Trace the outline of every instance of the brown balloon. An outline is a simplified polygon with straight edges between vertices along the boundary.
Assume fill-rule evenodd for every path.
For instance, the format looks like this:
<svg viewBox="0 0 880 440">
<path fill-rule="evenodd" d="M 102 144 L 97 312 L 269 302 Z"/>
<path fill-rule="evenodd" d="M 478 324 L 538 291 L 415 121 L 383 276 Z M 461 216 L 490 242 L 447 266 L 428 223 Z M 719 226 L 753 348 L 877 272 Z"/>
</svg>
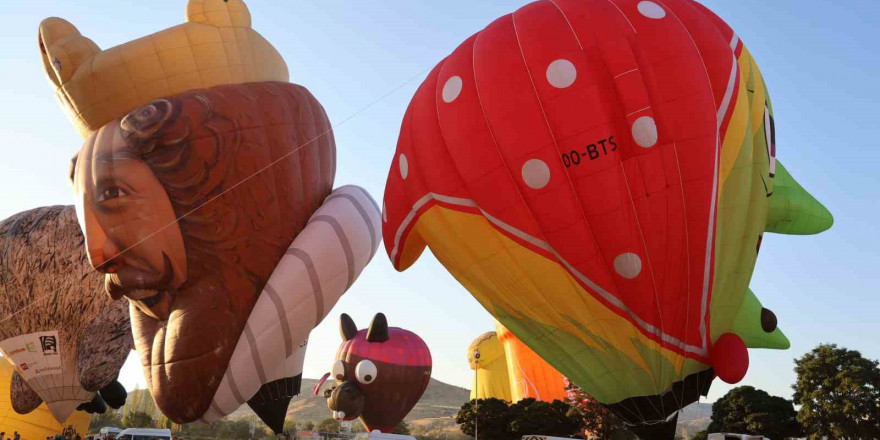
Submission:
<svg viewBox="0 0 880 440">
<path fill-rule="evenodd" d="M 325 392 L 329 409 L 336 420 L 353 420 L 359 418 L 367 430 L 389 433 L 402 421 L 421 397 L 428 385 L 432 368 L 432 361 L 429 349 L 422 339 L 414 333 L 397 327 L 389 327 L 385 315 L 377 313 L 368 329 L 357 331 L 353 321 L 348 315 L 342 314 L 340 320 L 340 331 L 343 341 L 339 348 L 330 374 L 336 382 L 335 386 Z"/>
<path fill-rule="evenodd" d="M 63 422 L 76 408 L 88 410 L 90 402 L 101 399 L 99 392 L 114 383 L 132 347 L 132 335 L 126 306 L 95 294 L 102 290 L 102 277 L 90 268 L 83 249 L 83 238 L 72 206 L 53 206 L 22 212 L 0 222 L 0 301 L 0 316 L 7 317 L 0 326 L 0 349 L 16 369 L 10 386 L 13 409 L 22 414 L 31 412 L 45 400 L 58 422 Z"/>
<path fill-rule="evenodd" d="M 153 398 L 164 414 L 177 423 L 193 422 L 205 413 L 222 378 L 256 299 L 291 242 L 331 191 L 335 170 L 335 146 L 327 117 L 318 101 L 303 87 L 288 83 L 265 82 L 222 86 L 190 91 L 148 103 L 97 130 L 86 142 L 75 160 L 73 180 L 92 266 L 106 274 L 105 289 L 114 298 L 124 296 L 129 299 L 136 345 Z"/>
</svg>

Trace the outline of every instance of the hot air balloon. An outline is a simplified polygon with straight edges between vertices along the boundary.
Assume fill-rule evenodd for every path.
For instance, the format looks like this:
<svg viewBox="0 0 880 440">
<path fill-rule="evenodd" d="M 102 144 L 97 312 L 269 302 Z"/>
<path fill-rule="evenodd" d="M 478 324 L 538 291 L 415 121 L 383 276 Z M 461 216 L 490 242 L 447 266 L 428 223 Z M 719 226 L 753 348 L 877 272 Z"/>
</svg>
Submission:
<svg viewBox="0 0 880 440">
<path fill-rule="evenodd" d="M 559 372 L 540 357 L 500 323 L 496 321 L 496 333 L 504 349 L 510 383 L 511 397 L 511 402 L 516 402 L 528 398 L 550 402 L 557 400 L 566 401 L 565 378 Z"/>
<path fill-rule="evenodd" d="M 496 331 L 485 333 L 473 341 L 468 349 L 468 362 L 471 369 L 475 371 L 474 383 L 471 392 L 471 399 L 497 398 L 510 402 L 517 402 L 523 399 L 530 398 L 549 402 L 566 399 L 565 379 L 559 372 L 540 357 L 501 324 L 496 321 Z"/>
<path fill-rule="evenodd" d="M 330 123 L 320 103 L 303 87 L 289 82 L 287 65 L 272 45 L 251 27 L 250 13 L 242 0 L 189 0 L 185 23 L 103 51 L 69 22 L 50 17 L 40 25 L 39 40 L 44 67 L 58 98 L 86 143 L 74 159 L 71 176 L 79 219 L 91 265 L 106 276 L 106 291 L 113 299 L 128 298 L 136 347 L 144 369 L 147 385 L 159 409 L 175 423 L 216 420 L 247 403 L 274 430 L 280 433 L 290 396 L 299 392 L 305 341 L 309 334 L 356 279 L 379 246 L 379 208 L 365 190 L 350 185 L 333 190 L 336 151 Z"/>
<path fill-rule="evenodd" d="M 427 245 L 438 259 L 505 327 L 565 376 L 612 409 L 643 438 L 673 438 L 677 411 L 706 394 L 716 373 L 727 382 L 739 381 L 748 365 L 747 347 L 788 348 L 789 342 L 776 326 L 776 317 L 747 289 L 764 233 L 813 234 L 830 228 L 833 216 L 798 184 L 776 158 L 776 126 L 767 88 L 755 60 L 732 29 L 705 7 L 691 0 L 541 0 L 502 17 L 468 39 L 433 69 L 416 93 L 405 114 L 385 193 L 382 229 L 387 253 L 399 271 L 413 264 Z"/>
<path fill-rule="evenodd" d="M 379 312 L 373 319 L 368 329 L 358 330 L 353 320 L 347 314 L 342 314 L 340 320 L 340 332 L 343 340 L 330 373 L 337 385 L 325 391 L 329 408 L 336 420 L 353 420 L 359 418 L 368 432 L 378 431 L 389 434 L 404 418 L 419 400 L 429 383 L 432 366 L 430 351 L 422 339 L 413 332 L 395 327 L 389 327 L 385 315 Z"/>
<path fill-rule="evenodd" d="M 512 401 L 507 359 L 504 348 L 494 331 L 484 333 L 474 340 L 468 347 L 467 356 L 469 366 L 475 373 L 470 395 L 471 400 L 478 399 L 497 398 L 508 402 Z"/>
<path fill-rule="evenodd" d="M 116 379 L 133 345 L 130 322 L 126 308 L 104 296 L 95 296 L 103 289 L 103 279 L 90 268 L 82 246 L 83 238 L 72 206 L 53 206 L 22 212 L 0 222 L 0 247 L 5 250 L 0 256 L 0 316 L 4 317 L 0 330 L 0 351 L 4 358 L 0 363 L 14 367 L 9 377 L 0 380 L 5 388 L 0 399 L 6 399 L 18 414 L 29 414 L 46 404 L 58 424 L 68 420 L 77 409 L 87 412 L 105 412 L 107 405 L 117 409 L 125 403 L 126 393 Z"/>
<path fill-rule="evenodd" d="M 53 414 L 45 404 L 41 404 L 29 414 L 23 415 L 16 412 L 10 399 L 10 388 L 12 377 L 15 371 L 11 364 L 3 360 L 0 364 L 0 431 L 7 433 L 7 438 L 11 437 L 14 432 L 18 432 L 23 440 L 43 439 L 59 433 L 69 426 L 73 426 L 76 432 L 84 436 L 89 428 L 91 416 L 84 412 L 75 412 L 67 419 L 60 422 L 56 420 Z"/>
</svg>

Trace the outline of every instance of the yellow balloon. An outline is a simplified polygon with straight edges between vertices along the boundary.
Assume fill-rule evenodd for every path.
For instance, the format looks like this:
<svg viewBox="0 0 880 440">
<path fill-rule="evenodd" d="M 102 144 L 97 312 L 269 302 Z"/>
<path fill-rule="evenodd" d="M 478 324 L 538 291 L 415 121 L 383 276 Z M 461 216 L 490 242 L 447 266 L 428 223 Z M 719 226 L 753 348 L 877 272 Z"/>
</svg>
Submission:
<svg viewBox="0 0 880 440">
<path fill-rule="evenodd" d="M 37 409 L 26 415 L 17 414 L 13 409 L 10 397 L 10 384 L 14 369 L 6 359 L 0 359 L 0 432 L 6 432 L 6 438 L 11 438 L 16 430 L 21 436 L 21 440 L 42 440 L 50 436 L 61 433 L 65 427 L 72 425 L 83 438 L 87 432 L 91 418 L 89 414 L 78 411 L 74 412 L 63 425 L 57 422 L 44 402 Z"/>
<path fill-rule="evenodd" d="M 495 332 L 487 332 L 475 339 L 468 348 L 468 361 L 471 369 L 475 370 L 474 381 L 471 391 L 470 399 L 479 399 L 496 398 L 511 402 L 511 394 L 507 363 L 504 349 Z M 479 359 L 474 357 L 479 351 Z"/>
</svg>

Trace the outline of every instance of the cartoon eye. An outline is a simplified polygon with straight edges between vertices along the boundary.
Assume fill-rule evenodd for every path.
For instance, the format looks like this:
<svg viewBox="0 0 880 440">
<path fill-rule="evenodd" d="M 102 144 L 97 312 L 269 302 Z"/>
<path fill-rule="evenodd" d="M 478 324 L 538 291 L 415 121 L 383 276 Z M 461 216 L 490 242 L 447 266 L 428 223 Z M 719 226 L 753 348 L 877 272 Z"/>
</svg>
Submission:
<svg viewBox="0 0 880 440">
<path fill-rule="evenodd" d="M 770 177 L 775 177 L 776 155 L 775 123 L 772 115 L 768 107 L 765 104 L 764 125 L 764 129 L 766 140 L 767 150 L 769 165 L 769 173 Z"/>
<path fill-rule="evenodd" d="M 344 364 L 342 360 L 336 360 L 333 365 L 331 370 L 331 374 L 336 380 L 341 381 L 345 381 L 345 368 Z"/>
<path fill-rule="evenodd" d="M 761 315 L 761 325 L 763 330 L 768 333 L 771 333 L 776 330 L 777 326 L 777 318 L 775 314 L 771 310 L 766 308 L 762 308 Z"/>
<path fill-rule="evenodd" d="M 129 194 L 119 187 L 115 186 L 109 186 L 104 189 L 97 197 L 97 202 L 102 202 L 111 200 L 128 195 Z"/>
<path fill-rule="evenodd" d="M 370 384 L 376 379 L 377 375 L 377 368 L 374 363 L 369 360 L 363 360 L 358 363 L 355 369 L 355 373 L 358 381 L 363 384 Z"/>
</svg>

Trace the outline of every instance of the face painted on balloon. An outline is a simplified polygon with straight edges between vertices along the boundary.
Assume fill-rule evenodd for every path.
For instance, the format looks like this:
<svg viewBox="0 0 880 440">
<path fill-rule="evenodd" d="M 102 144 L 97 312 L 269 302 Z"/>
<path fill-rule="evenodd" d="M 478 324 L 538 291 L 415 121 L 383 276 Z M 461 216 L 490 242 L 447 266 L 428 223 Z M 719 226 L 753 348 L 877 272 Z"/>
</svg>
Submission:
<svg viewBox="0 0 880 440">
<path fill-rule="evenodd" d="M 173 208 L 166 191 L 149 166 L 130 146 L 124 137 L 121 126 L 133 124 L 132 118 L 158 119 L 157 128 L 168 117 L 169 109 L 152 105 L 142 107 L 128 116 L 119 124 L 108 124 L 89 139 L 74 160 L 72 178 L 76 199 L 77 215 L 86 239 L 87 254 L 94 269 L 106 274 L 105 285 L 108 294 L 115 299 L 125 296 L 141 311 L 151 317 L 163 321 L 168 320 L 176 289 L 186 281 L 187 267 L 186 250 Z"/>
</svg>

